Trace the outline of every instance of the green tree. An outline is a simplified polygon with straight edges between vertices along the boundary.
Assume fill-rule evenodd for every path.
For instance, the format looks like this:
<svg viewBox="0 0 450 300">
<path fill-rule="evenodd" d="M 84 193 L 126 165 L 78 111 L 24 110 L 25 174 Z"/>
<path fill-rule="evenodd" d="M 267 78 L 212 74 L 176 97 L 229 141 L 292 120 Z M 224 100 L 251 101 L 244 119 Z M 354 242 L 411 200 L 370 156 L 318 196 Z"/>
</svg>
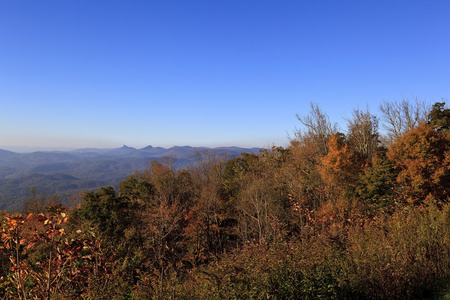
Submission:
<svg viewBox="0 0 450 300">
<path fill-rule="evenodd" d="M 371 166 L 367 168 L 361 179 L 361 183 L 357 188 L 357 196 L 375 208 L 391 206 L 395 204 L 395 192 L 396 178 L 398 173 L 395 169 L 395 164 L 389 160 L 386 154 L 388 150 L 383 147 L 378 149 L 372 160 Z"/>
<path fill-rule="evenodd" d="M 142 172 L 136 172 L 132 175 L 128 176 L 125 180 L 121 181 L 119 185 L 119 196 L 128 198 L 132 203 L 142 205 L 152 197 L 153 193 L 153 187 L 151 183 L 151 178 L 149 170 L 146 170 Z"/>
<path fill-rule="evenodd" d="M 437 130 L 449 130 L 450 128 L 450 109 L 446 108 L 445 106 L 445 102 L 438 102 L 433 105 L 431 110 L 429 114 L 428 115 L 428 124 L 433 128 Z"/>
<path fill-rule="evenodd" d="M 82 222 L 86 222 L 92 226 L 100 235 L 103 240 L 109 245 L 118 250 L 123 241 L 125 231 L 135 218 L 132 210 L 130 210 L 131 204 L 128 198 L 118 196 L 112 187 L 104 187 L 95 192 L 87 192 L 84 196 L 84 202 L 82 206 L 73 212 L 74 219 L 81 218 Z"/>
</svg>

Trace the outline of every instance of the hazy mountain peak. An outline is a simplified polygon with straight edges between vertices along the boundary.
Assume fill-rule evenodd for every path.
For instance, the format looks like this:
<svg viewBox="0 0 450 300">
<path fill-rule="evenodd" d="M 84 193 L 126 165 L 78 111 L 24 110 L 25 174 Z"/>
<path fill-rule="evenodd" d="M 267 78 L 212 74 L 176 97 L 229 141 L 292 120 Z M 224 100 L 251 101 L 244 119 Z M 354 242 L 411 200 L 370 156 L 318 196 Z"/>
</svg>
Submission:
<svg viewBox="0 0 450 300">
<path fill-rule="evenodd" d="M 137 150 L 135 148 L 127 146 L 128 145 L 123 145 L 120 149 Z"/>
</svg>

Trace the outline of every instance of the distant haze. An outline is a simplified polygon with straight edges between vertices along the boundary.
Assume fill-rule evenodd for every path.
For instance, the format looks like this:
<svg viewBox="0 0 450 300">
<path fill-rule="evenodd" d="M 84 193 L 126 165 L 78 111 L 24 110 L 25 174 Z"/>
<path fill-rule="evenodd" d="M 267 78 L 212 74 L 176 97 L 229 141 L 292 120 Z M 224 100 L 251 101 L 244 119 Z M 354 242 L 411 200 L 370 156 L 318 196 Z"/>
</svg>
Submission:
<svg viewBox="0 0 450 300">
<path fill-rule="evenodd" d="M 210 149 L 186 146 L 166 148 L 148 146 L 141 149 L 125 146 L 119 148 L 109 149 L 98 149 L 92 148 L 53 152 L 41 151 L 45 148 L 39 148 L 40 152 L 18 153 L 7 151 L 0 149 L 0 210 L 18 210 L 29 195 L 31 186 L 40 194 L 47 195 L 57 195 L 63 203 L 77 193 L 92 190 L 111 185 L 117 188 L 120 181 L 136 171 L 148 169 L 152 160 L 163 161 L 165 157 L 173 158 L 173 166 L 178 169 L 191 167 L 198 163 L 198 155 L 213 155 L 217 157 L 226 159 L 238 156 L 243 152 L 250 153 L 258 153 L 260 148 L 252 148 L 225 147 Z"/>
</svg>

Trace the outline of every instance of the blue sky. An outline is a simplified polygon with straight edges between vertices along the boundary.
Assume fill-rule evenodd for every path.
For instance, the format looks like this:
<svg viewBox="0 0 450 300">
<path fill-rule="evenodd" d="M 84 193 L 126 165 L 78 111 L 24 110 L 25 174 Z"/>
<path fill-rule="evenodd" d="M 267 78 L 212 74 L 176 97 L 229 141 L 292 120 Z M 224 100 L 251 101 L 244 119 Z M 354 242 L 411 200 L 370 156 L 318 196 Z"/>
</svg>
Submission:
<svg viewBox="0 0 450 300">
<path fill-rule="evenodd" d="M 168 147 L 175 145 L 210 146 L 253 146 L 288 145 L 287 135 L 300 125 L 294 114 L 307 115 L 310 101 L 316 103 L 345 129 L 344 117 L 349 117 L 353 108 L 369 106 L 372 113 L 378 115 L 378 105 L 383 99 L 389 101 L 415 97 L 431 103 L 450 96 L 450 1 L 210 1 L 52 1 L 0 0 L 0 146 L 87 147 L 119 147 L 124 144 L 138 148 L 149 145 Z"/>
</svg>

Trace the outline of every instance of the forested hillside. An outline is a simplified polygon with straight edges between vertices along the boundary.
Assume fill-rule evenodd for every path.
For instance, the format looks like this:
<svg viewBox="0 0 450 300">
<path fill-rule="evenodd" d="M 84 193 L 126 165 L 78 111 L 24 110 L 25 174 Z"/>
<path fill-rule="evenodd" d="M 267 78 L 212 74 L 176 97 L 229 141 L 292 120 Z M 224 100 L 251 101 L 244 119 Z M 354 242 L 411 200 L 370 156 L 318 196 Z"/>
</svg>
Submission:
<svg viewBox="0 0 450 300">
<path fill-rule="evenodd" d="M 430 108 L 404 100 L 400 102 L 384 102 L 381 106 L 382 115 L 378 117 L 365 110 L 354 110 L 345 130 L 339 130 L 319 107 L 312 103 L 309 115 L 297 117 L 302 125 L 288 147 L 276 147 L 228 159 L 212 151 L 202 151 L 196 166 L 178 170 L 171 159 L 152 162 L 148 168 L 138 171 L 121 182 L 117 190 L 107 186 L 84 194 L 83 203 L 74 208 L 52 203 L 42 212 L 42 205 L 29 205 L 25 214 L 2 214 L 1 295 L 6 299 L 367 299 L 448 299 L 450 294 L 450 110 L 442 103 L 436 103 Z"/>
<path fill-rule="evenodd" d="M 79 149 L 71 151 L 46 151 L 26 153 L 16 153 L 9 151 L 0 150 L 0 209 L 10 212 L 20 210 L 30 198 L 30 188 L 33 188 L 38 197 L 57 196 L 63 204 L 69 203 L 77 194 L 110 185 L 117 188 L 120 182 L 136 171 L 142 171 L 148 168 L 150 162 L 154 160 L 160 161 L 165 157 L 170 157 L 174 159 L 174 168 L 179 169 L 186 168 L 197 161 L 197 154 L 209 148 L 190 146 L 165 148 L 148 146 L 140 149 L 124 146 L 116 149 Z M 231 158 L 239 155 L 243 152 L 247 153 L 258 152 L 258 148 L 221 147 L 221 148 L 210 149 L 225 157 Z"/>
</svg>

